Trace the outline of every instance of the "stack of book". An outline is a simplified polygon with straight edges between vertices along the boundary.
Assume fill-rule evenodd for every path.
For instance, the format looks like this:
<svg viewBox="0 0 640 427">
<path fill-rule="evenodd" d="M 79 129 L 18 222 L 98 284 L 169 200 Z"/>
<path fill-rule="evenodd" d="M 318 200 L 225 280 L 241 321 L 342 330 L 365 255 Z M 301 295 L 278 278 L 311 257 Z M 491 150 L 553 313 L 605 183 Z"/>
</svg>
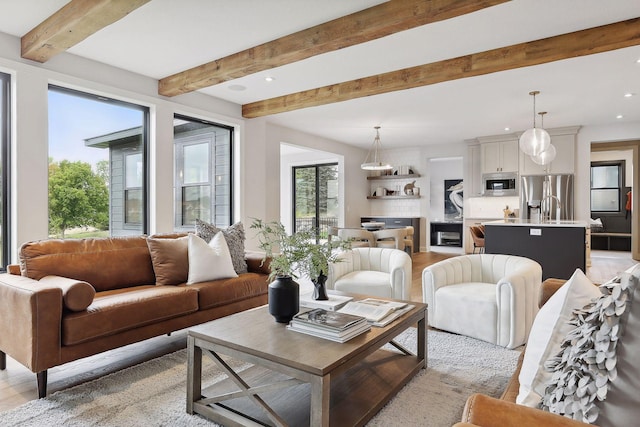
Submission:
<svg viewBox="0 0 640 427">
<path fill-rule="evenodd" d="M 294 331 L 342 343 L 370 330 L 372 328 L 364 317 L 320 309 L 315 309 L 305 312 L 299 313 L 293 317 L 287 328 Z"/>
<path fill-rule="evenodd" d="M 307 308 L 320 308 L 324 309 L 328 311 L 336 311 L 342 307 L 348 302 L 353 300 L 352 296 L 337 295 L 327 291 L 328 300 L 317 300 L 313 299 L 313 292 L 309 293 L 300 295 L 300 306 Z"/>
<path fill-rule="evenodd" d="M 361 300 L 348 302 L 338 310 L 338 312 L 348 314 L 365 317 L 372 326 L 382 327 L 387 325 L 404 314 L 411 310 L 414 306 L 405 302 L 384 300 L 375 298 L 368 298 Z"/>
</svg>

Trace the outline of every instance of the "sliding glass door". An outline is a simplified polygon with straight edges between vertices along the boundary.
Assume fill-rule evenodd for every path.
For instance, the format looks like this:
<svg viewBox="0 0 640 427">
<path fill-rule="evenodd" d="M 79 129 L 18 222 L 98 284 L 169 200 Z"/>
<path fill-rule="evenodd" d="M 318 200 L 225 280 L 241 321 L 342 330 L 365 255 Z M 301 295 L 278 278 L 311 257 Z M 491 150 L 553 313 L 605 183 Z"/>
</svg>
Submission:
<svg viewBox="0 0 640 427">
<path fill-rule="evenodd" d="M 293 167 L 293 203 L 294 231 L 309 229 L 318 229 L 318 239 L 326 239 L 328 226 L 338 226 L 338 163 L 323 164 L 300 166 Z"/>
</svg>

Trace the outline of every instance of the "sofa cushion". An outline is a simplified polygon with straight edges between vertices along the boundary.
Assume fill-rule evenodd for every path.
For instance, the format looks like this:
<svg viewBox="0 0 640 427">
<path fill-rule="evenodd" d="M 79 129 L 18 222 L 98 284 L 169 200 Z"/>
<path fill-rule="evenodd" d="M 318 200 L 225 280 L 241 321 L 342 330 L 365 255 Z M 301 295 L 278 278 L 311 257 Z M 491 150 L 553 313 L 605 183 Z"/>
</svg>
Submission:
<svg viewBox="0 0 640 427">
<path fill-rule="evenodd" d="M 545 392 L 546 385 L 553 375 L 544 368 L 544 362 L 561 350 L 560 346 L 565 336 L 574 327 L 568 324 L 574 310 L 582 307 L 600 295 L 598 288 L 589 280 L 581 270 L 577 269 L 571 277 L 540 309 L 534 320 L 529 337 L 521 371 L 519 376 L 520 390 L 515 402 L 536 408 L 540 403 Z"/>
<path fill-rule="evenodd" d="M 216 233 L 222 232 L 228 245 L 236 274 L 247 273 L 247 265 L 245 259 L 245 234 L 244 227 L 242 222 L 238 222 L 226 228 L 219 228 L 212 224 L 196 219 L 196 234 L 209 243 Z"/>
<path fill-rule="evenodd" d="M 571 322 L 575 327 L 567 335 L 562 345 L 562 351 L 546 363 L 554 375 L 544 397 L 542 407 L 552 412 L 585 422 L 597 424 L 604 427 L 623 425 L 636 425 L 640 412 L 640 380 L 637 374 L 637 355 L 640 350 L 640 292 L 640 270 L 634 274 L 627 273 L 599 287 L 602 294 L 596 301 L 575 312 Z"/>
<path fill-rule="evenodd" d="M 20 263 L 22 275 L 37 280 L 49 275 L 54 275 L 71 278 L 91 284 L 97 292 L 128 287 L 156 283 L 148 247 L 144 236 L 129 236 L 127 237 L 74 239 L 52 239 L 30 242 L 23 244 L 20 249 Z"/>
<path fill-rule="evenodd" d="M 202 238 L 192 234 L 188 236 L 188 250 L 189 268 L 187 284 L 192 284 L 205 281 L 209 281 L 226 278 L 237 277 L 223 233 L 219 232 L 212 238 L 208 245 Z"/>
<path fill-rule="evenodd" d="M 268 279 L 266 275 L 251 273 L 246 273 L 233 278 L 202 282 L 190 285 L 179 285 L 198 291 L 198 304 L 200 310 L 204 310 L 246 299 L 253 297 L 267 294 L 268 290 Z"/>
<path fill-rule="evenodd" d="M 188 249 L 188 236 L 184 236 L 178 238 L 148 237 L 147 242 L 151 258 L 156 280 L 156 285 L 175 285 L 187 282 L 189 268 Z"/>
<path fill-rule="evenodd" d="M 102 292 L 96 295 L 93 302 L 86 311 L 71 313 L 64 315 L 62 321 L 62 345 L 73 345 L 168 319 L 188 314 L 198 310 L 198 294 L 197 290 L 186 287 L 148 285 L 139 287 Z"/>
<path fill-rule="evenodd" d="M 96 293 L 95 289 L 89 284 L 85 282 L 58 276 L 45 276 L 40 281 L 41 283 L 61 288 L 63 293 L 63 302 L 66 309 L 73 311 L 84 311 L 92 302 Z"/>
<path fill-rule="evenodd" d="M 497 343 L 498 308 L 496 300 L 497 285 L 493 283 L 487 283 L 469 282 L 440 287 L 435 293 L 435 304 L 438 308 L 435 318 L 438 326 L 448 331 L 465 335 L 493 343 Z"/>
</svg>

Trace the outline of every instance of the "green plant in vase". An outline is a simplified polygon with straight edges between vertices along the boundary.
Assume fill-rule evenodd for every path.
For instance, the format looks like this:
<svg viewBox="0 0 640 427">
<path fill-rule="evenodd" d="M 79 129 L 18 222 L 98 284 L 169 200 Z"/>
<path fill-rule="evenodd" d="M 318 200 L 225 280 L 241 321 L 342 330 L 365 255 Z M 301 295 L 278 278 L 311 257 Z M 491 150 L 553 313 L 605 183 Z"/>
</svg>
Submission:
<svg viewBox="0 0 640 427">
<path fill-rule="evenodd" d="M 346 240 L 328 241 L 321 243 L 316 243 L 313 239 L 307 242 L 306 256 L 299 264 L 300 273 L 308 277 L 314 283 L 314 291 L 313 298 L 317 300 L 327 300 L 326 285 L 327 275 L 329 271 L 329 264 L 344 261 L 340 256 L 341 252 L 350 248 L 350 241 Z"/>
</svg>

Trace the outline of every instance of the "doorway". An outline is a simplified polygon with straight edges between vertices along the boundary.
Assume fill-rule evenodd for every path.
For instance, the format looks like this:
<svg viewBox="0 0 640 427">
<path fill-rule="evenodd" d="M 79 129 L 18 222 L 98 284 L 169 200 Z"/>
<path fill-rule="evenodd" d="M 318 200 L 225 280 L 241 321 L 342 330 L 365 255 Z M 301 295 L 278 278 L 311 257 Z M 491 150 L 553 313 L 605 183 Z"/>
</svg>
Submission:
<svg viewBox="0 0 640 427">
<path fill-rule="evenodd" d="M 624 141 L 597 143 L 591 143 L 591 149 L 592 157 L 597 159 L 602 157 L 602 153 L 609 152 L 628 152 L 630 160 L 625 168 L 630 168 L 632 172 L 627 180 L 627 186 L 631 187 L 631 191 L 637 193 L 637 189 L 640 188 L 640 174 L 638 170 L 640 163 L 640 141 Z M 640 222 L 636 220 L 631 220 L 631 259 L 640 260 Z M 629 214 L 633 216 L 640 214 L 640 204 L 637 197 L 631 197 Z M 592 253 L 592 257 L 597 254 Z"/>
<path fill-rule="evenodd" d="M 326 239 L 328 234 L 328 227 L 338 227 L 338 164 L 334 163 L 299 166 L 293 166 L 292 171 L 292 186 L 293 190 L 292 199 L 294 232 L 307 229 L 315 229 L 317 233 L 316 239 Z"/>
</svg>

